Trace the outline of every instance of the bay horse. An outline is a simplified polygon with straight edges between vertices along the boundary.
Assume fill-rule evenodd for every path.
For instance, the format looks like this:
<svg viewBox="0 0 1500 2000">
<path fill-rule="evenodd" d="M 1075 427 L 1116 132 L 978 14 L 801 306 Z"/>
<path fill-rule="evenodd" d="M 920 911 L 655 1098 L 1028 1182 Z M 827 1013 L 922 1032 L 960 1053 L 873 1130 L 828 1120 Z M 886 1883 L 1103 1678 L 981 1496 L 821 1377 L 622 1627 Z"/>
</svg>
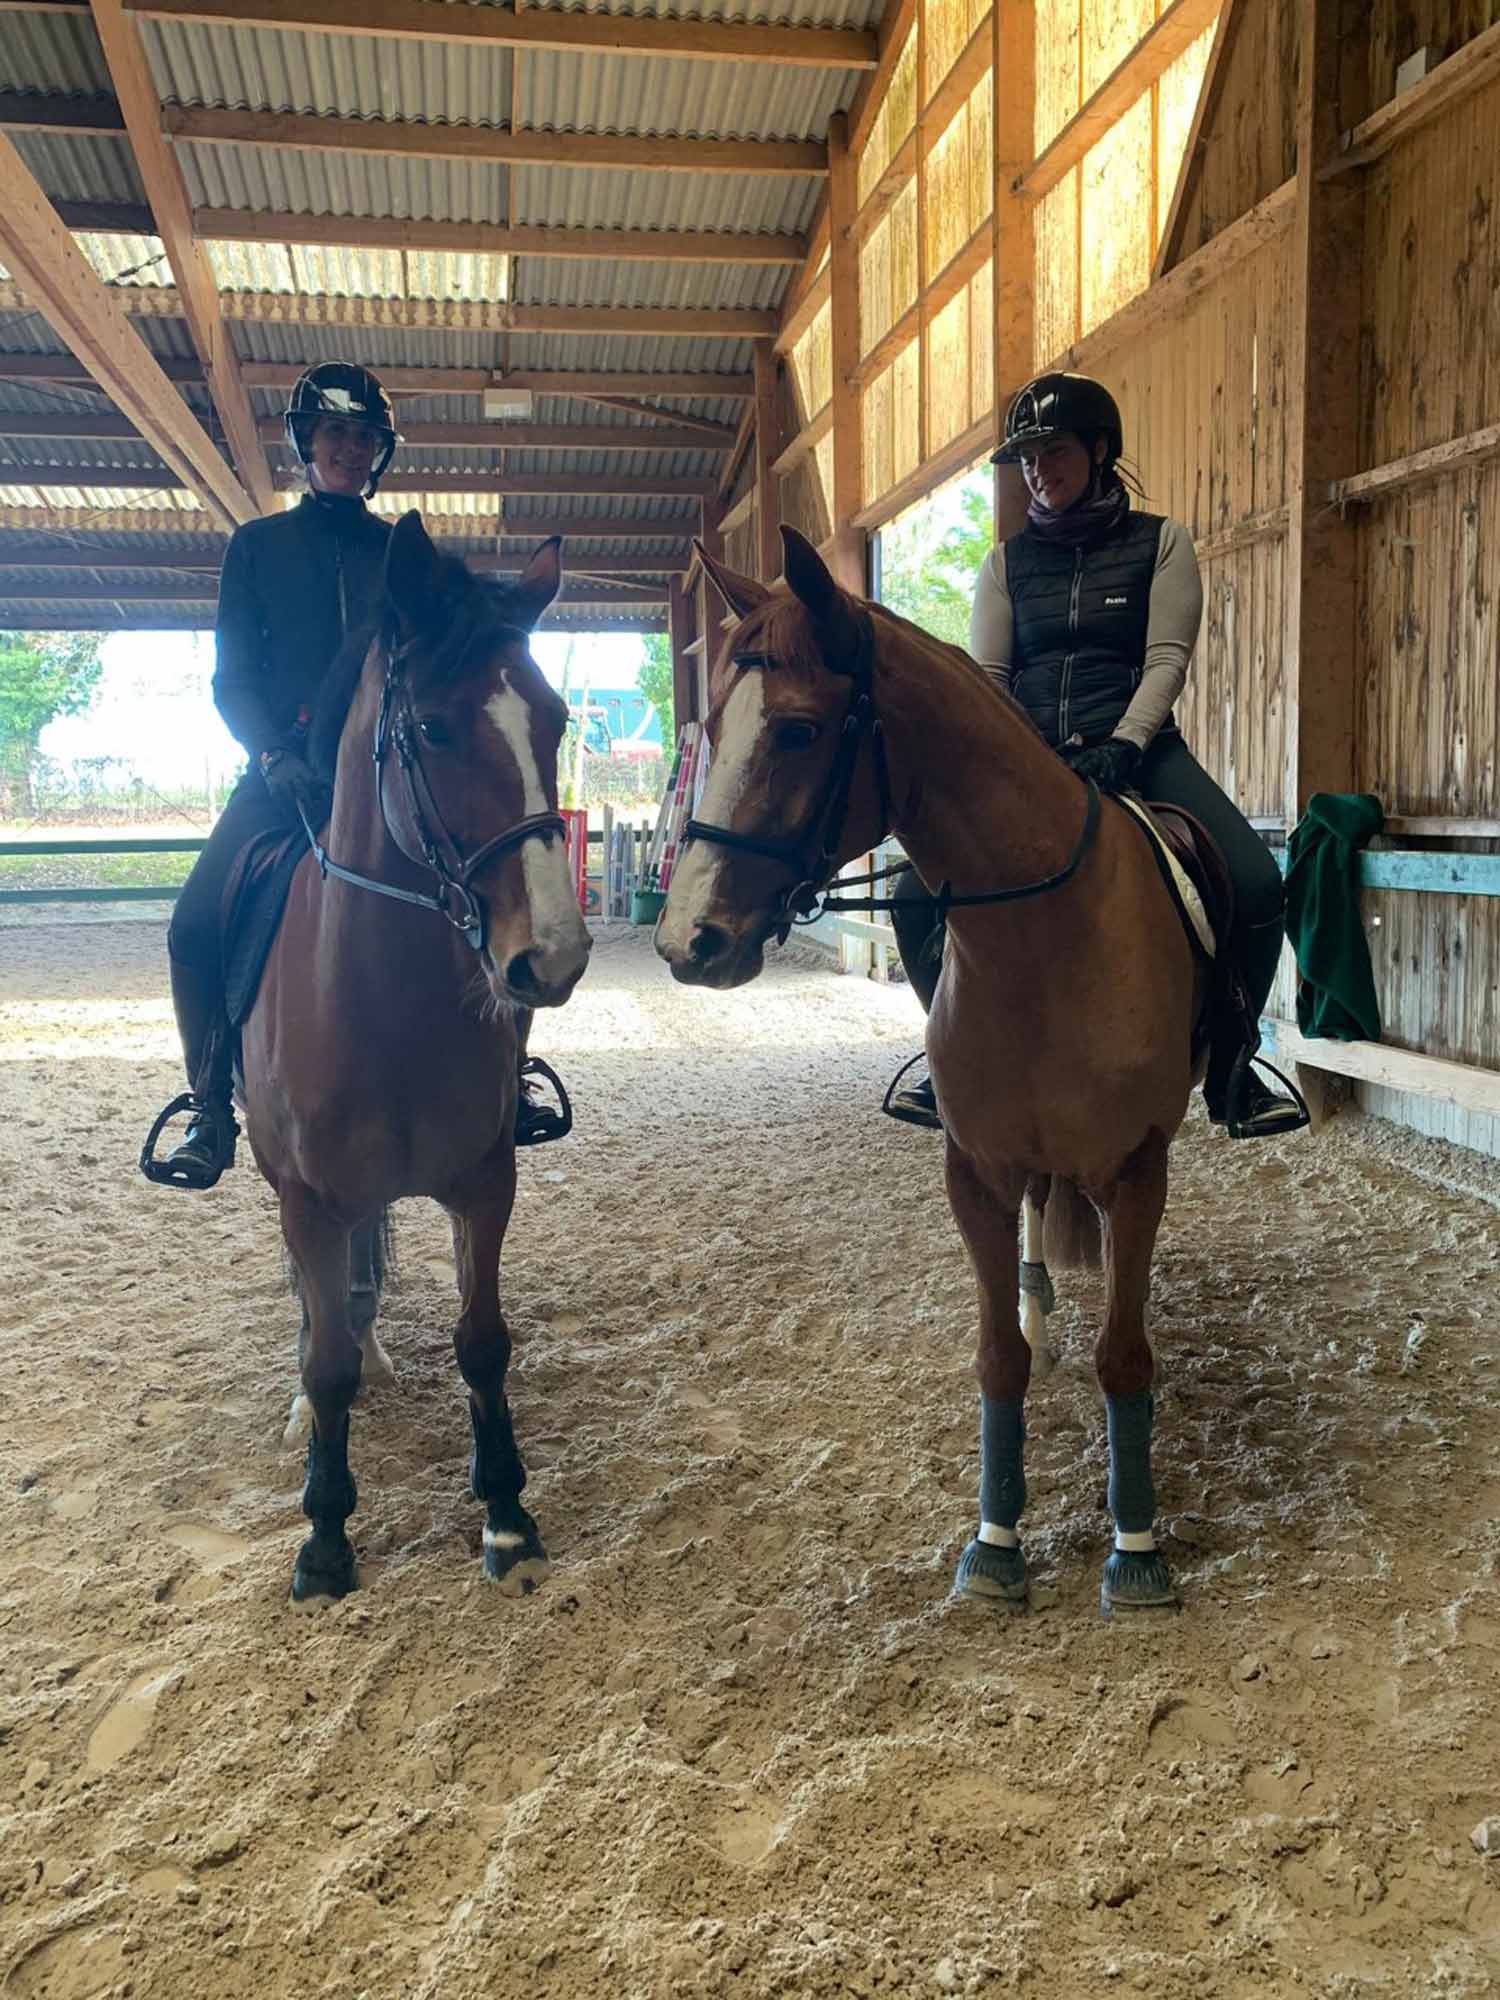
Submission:
<svg viewBox="0 0 1500 2000">
<path fill-rule="evenodd" d="M 279 1200 L 281 1226 L 303 1306 L 299 1370 L 312 1417 L 302 1507 L 313 1528 L 295 1560 L 293 1599 L 343 1596 L 358 1580 L 345 1525 L 357 1502 L 348 1456 L 350 1412 L 366 1357 L 383 1361 L 373 1334 L 386 1206 L 409 1195 L 434 1197 L 451 1214 L 460 1310 L 453 1343 L 471 1397 L 473 1494 L 485 1504 L 484 1571 L 513 1594 L 534 1588 L 547 1564 L 537 1525 L 520 1501 L 525 1481 L 504 1386 L 512 1346 L 500 1305 L 498 1262 L 515 1195 L 516 1009 L 563 1005 L 585 969 L 591 944 L 566 862 L 555 774 L 567 709 L 528 655 L 528 635 L 560 585 L 559 541 L 545 542 L 510 589 L 483 582 L 435 549 L 414 511 L 393 528 L 384 569 L 385 604 L 367 648 L 332 671 L 346 682 L 324 693 L 349 700 L 337 743 L 332 815 L 325 835 L 299 863 L 241 1042 L 243 1108 L 253 1157 Z"/>
<path fill-rule="evenodd" d="M 1155 1539 L 1151 1456 L 1153 1355 L 1144 1326 L 1152 1257 L 1167 1190 L 1168 1151 L 1196 1079 L 1192 1050 L 1201 986 L 1199 967 L 1141 829 L 1052 752 L 1026 716 L 961 650 L 840 589 L 807 540 L 783 526 L 786 590 L 771 590 L 698 552 L 737 619 L 713 671 L 708 729 L 714 753 L 705 792 L 657 926 L 656 947 L 680 982 L 727 990 L 758 975 L 766 943 L 813 906 L 840 867 L 893 832 L 949 921 L 943 968 L 927 1029 L 927 1050 L 946 1137 L 946 1188 L 979 1288 L 980 1526 L 960 1557 L 954 1586 L 965 1594 L 1020 1606 L 1028 1586 L 1018 1527 L 1024 1503 L 1024 1402 L 1035 1358 L 1045 1372 L 1044 1317 L 1052 1302 L 1047 1263 L 1107 1264 L 1108 1298 L 1094 1359 L 1106 1407 L 1115 1546 L 1105 1562 L 1100 1604 L 1105 1613 L 1175 1607 L 1177 1598 Z"/>
</svg>

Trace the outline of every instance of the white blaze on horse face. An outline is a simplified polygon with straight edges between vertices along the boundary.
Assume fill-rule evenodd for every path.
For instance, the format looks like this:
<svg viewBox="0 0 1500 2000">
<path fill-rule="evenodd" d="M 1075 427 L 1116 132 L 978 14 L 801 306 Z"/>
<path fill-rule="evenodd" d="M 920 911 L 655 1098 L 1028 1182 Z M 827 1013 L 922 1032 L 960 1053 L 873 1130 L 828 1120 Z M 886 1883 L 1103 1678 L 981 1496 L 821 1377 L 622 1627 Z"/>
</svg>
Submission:
<svg viewBox="0 0 1500 2000">
<path fill-rule="evenodd" d="M 528 839 L 520 849 L 524 882 L 536 947 L 545 951 L 587 948 L 587 934 L 561 840 Z M 528 817 L 550 810 L 532 742 L 530 704 L 508 681 L 484 703 L 486 712 L 505 742 L 520 771 L 523 783 L 522 815 Z"/>
<path fill-rule="evenodd" d="M 747 790 L 765 715 L 765 688 L 760 672 L 741 672 L 725 706 L 708 778 L 695 817 L 728 828 Z M 715 844 L 695 840 L 677 863 L 659 934 L 661 942 L 672 948 L 686 949 L 693 930 L 709 918 L 729 851 Z"/>
</svg>

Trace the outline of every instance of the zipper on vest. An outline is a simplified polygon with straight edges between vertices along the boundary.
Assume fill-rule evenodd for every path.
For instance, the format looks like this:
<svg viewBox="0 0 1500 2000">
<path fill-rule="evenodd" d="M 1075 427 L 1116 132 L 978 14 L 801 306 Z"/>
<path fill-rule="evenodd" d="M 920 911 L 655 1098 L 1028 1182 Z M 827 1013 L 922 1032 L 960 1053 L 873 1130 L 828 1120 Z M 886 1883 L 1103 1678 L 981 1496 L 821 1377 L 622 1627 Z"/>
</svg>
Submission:
<svg viewBox="0 0 1500 2000">
<path fill-rule="evenodd" d="M 1075 654 L 1071 649 L 1064 657 L 1059 694 L 1058 739 L 1060 747 L 1066 745 L 1069 739 L 1071 679 Z M 1076 640 L 1079 622 L 1079 609 L 1084 558 L 1084 549 L 1080 547 L 1074 551 L 1074 573 L 1070 593 L 1068 624 L 1070 641 Z"/>
</svg>

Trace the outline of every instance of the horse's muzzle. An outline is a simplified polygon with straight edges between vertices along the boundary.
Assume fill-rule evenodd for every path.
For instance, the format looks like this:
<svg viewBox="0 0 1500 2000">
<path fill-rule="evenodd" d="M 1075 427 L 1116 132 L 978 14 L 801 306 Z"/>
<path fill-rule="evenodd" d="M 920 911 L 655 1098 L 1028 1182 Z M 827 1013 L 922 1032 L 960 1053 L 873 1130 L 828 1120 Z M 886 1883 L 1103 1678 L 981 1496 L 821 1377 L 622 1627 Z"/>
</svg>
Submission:
<svg viewBox="0 0 1500 2000">
<path fill-rule="evenodd" d="M 580 946 L 550 947 L 536 945 L 514 954 L 496 967 L 492 977 L 503 989 L 505 997 L 518 1007 L 533 1008 L 561 1006 L 568 1000 L 587 966 L 592 940 L 585 935 Z"/>
<path fill-rule="evenodd" d="M 716 990 L 728 990 L 752 981 L 763 968 L 764 939 L 749 933 L 735 937 L 721 927 L 710 923 L 695 924 L 684 934 L 667 934 L 659 920 L 654 946 L 679 983 L 703 986 Z"/>
</svg>

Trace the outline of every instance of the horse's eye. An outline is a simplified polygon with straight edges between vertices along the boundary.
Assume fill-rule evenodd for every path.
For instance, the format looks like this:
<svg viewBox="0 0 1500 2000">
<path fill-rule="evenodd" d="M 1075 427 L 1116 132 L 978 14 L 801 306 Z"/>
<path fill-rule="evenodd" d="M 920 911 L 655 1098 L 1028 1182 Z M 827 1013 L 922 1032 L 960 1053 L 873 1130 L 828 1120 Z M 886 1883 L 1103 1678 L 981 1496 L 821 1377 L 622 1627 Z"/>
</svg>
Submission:
<svg viewBox="0 0 1500 2000">
<path fill-rule="evenodd" d="M 446 720 L 438 716 L 428 716 L 420 719 L 418 723 L 419 732 L 426 743 L 434 747 L 444 747 L 450 745 L 452 741 L 451 730 Z"/>
<path fill-rule="evenodd" d="M 776 725 L 775 738 L 778 748 L 789 751 L 807 748 L 816 741 L 820 733 L 820 725 L 809 720 L 789 719 Z"/>
</svg>

